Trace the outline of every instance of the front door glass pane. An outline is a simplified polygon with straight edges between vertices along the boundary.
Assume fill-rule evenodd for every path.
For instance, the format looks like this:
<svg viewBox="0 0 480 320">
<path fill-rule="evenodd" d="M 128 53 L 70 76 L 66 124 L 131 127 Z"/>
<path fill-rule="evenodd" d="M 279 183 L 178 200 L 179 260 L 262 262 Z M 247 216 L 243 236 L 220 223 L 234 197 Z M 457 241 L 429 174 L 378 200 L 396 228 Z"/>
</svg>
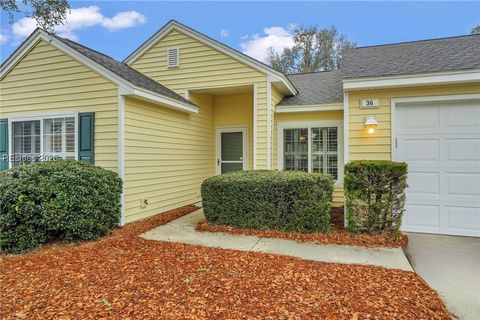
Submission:
<svg viewBox="0 0 480 320">
<path fill-rule="evenodd" d="M 243 161 L 243 141 L 242 132 L 222 132 L 221 135 L 221 143 L 222 161 Z"/>
<path fill-rule="evenodd" d="M 227 172 L 243 170 L 243 164 L 244 160 L 243 151 L 243 132 L 222 132 L 220 137 L 221 141 L 221 150 L 220 167 L 221 173 L 227 173 Z"/>
<path fill-rule="evenodd" d="M 221 173 L 233 172 L 234 171 L 239 171 L 243 170 L 243 163 L 222 163 L 221 166 Z"/>
</svg>

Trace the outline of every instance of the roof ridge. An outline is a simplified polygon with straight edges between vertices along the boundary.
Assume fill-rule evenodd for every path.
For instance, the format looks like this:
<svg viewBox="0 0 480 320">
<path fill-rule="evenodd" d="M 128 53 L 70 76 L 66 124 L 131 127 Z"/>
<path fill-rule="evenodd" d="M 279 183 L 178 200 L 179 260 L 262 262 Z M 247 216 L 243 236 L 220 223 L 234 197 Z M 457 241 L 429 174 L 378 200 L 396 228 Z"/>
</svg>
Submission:
<svg viewBox="0 0 480 320">
<path fill-rule="evenodd" d="M 437 41 L 449 39 L 461 38 L 468 37 L 476 36 L 480 36 L 480 32 L 476 34 L 467 34 L 463 35 L 449 36 L 437 38 L 433 38 L 416 40 L 407 41 L 403 41 L 392 43 L 381 44 L 362 46 L 361 46 L 349 49 L 353 51 L 359 49 L 369 48 L 376 47 L 391 46 L 405 44 L 422 42 Z"/>
<path fill-rule="evenodd" d="M 287 76 L 298 76 L 312 74 L 329 73 L 341 72 L 341 70 L 339 69 L 336 69 L 332 70 L 325 70 L 321 71 L 305 72 L 298 73 L 292 74 L 287 74 Z"/>
</svg>

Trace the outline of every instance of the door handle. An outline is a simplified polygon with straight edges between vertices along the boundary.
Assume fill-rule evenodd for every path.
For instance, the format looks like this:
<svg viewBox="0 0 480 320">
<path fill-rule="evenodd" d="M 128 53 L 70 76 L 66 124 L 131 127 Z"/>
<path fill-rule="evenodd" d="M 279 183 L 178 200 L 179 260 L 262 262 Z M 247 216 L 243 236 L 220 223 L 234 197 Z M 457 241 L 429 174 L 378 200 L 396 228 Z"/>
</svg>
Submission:
<svg viewBox="0 0 480 320">
<path fill-rule="evenodd" d="M 217 166 L 220 166 L 220 159 L 217 159 Z"/>
</svg>

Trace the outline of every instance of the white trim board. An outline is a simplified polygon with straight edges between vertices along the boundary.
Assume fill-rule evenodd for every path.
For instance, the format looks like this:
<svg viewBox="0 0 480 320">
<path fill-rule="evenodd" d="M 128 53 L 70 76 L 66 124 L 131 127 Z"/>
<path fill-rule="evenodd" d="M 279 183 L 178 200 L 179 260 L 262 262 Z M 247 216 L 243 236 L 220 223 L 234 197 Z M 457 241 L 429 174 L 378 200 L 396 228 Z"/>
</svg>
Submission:
<svg viewBox="0 0 480 320">
<path fill-rule="evenodd" d="M 154 45 L 163 38 L 170 32 L 174 30 L 178 31 L 204 44 L 256 69 L 272 77 L 272 82 L 278 82 L 284 85 L 289 94 L 296 95 L 297 91 L 291 82 L 285 75 L 269 66 L 258 61 L 238 51 L 191 28 L 174 20 L 171 20 L 166 24 L 125 59 L 123 62 L 129 65 L 133 63 Z"/>
<path fill-rule="evenodd" d="M 267 108 L 266 113 L 267 117 L 266 121 L 267 123 L 266 134 L 267 132 L 266 143 L 267 143 L 266 150 L 267 154 L 266 155 L 266 166 L 267 170 L 271 170 L 272 168 L 272 133 L 273 129 L 272 114 L 272 96 L 271 79 L 270 75 L 267 75 Z"/>
<path fill-rule="evenodd" d="M 199 108 L 186 103 L 183 103 L 172 98 L 137 86 L 125 79 L 119 76 L 108 69 L 52 36 L 42 29 L 37 28 L 0 67 L 0 79 L 3 79 L 30 50 L 41 40 L 43 40 L 81 63 L 85 65 L 117 85 L 121 95 L 130 95 L 167 107 L 186 112 L 198 113 Z"/>
<path fill-rule="evenodd" d="M 451 71 L 445 72 L 437 72 L 431 73 L 413 74 L 393 76 L 371 77 L 348 79 L 342 79 L 344 90 L 376 89 L 390 87 L 418 86 L 425 85 L 430 85 L 453 84 L 457 83 L 480 82 L 480 69 L 474 69 L 472 70 Z"/>
<path fill-rule="evenodd" d="M 286 105 L 276 106 L 276 113 L 285 113 L 302 112 L 306 112 L 329 111 L 334 111 L 343 110 L 344 108 L 343 104 L 341 103 L 333 103 L 331 104 L 324 104 L 302 105 Z"/>
<path fill-rule="evenodd" d="M 121 197 L 120 220 L 119 225 L 122 226 L 125 224 L 125 97 L 119 93 L 118 96 L 118 114 L 117 151 L 118 155 L 117 156 L 118 174 L 122 181 L 123 181 Z"/>
<path fill-rule="evenodd" d="M 343 186 L 344 162 L 344 154 L 343 156 L 344 149 L 343 124 L 343 120 L 321 120 L 317 121 L 283 121 L 277 122 L 277 164 L 278 170 L 283 170 L 283 155 L 284 151 L 283 136 L 283 129 L 291 129 L 308 128 L 310 134 L 310 127 L 337 127 L 338 139 L 337 137 L 338 145 L 338 179 L 335 183 L 336 186 Z M 308 150 L 310 161 L 311 145 L 311 139 L 308 140 L 309 145 Z M 310 172 L 311 164 L 309 160 L 308 166 Z"/>
<path fill-rule="evenodd" d="M 257 123 L 258 119 L 257 100 L 258 92 L 258 87 L 257 83 L 254 83 L 253 86 L 253 170 L 257 170 L 257 133 L 258 127 Z"/>
</svg>

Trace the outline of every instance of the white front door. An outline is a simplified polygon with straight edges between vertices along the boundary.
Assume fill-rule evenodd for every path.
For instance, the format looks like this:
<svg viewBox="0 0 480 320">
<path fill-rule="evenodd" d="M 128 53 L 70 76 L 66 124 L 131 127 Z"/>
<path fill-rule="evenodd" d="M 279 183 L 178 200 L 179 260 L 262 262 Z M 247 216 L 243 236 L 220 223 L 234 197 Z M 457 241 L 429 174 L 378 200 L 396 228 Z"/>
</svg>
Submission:
<svg viewBox="0 0 480 320">
<path fill-rule="evenodd" d="M 472 102 L 447 102 L 431 104 L 421 104 L 398 106 L 395 113 L 394 160 L 408 162 L 408 182 L 406 210 L 403 220 L 402 229 L 406 231 L 471 236 L 480 236 L 480 101 Z"/>
<path fill-rule="evenodd" d="M 217 174 L 220 174 L 235 171 L 246 170 L 248 169 L 247 140 L 247 128 L 232 128 L 217 128 L 217 157 L 216 161 L 217 169 Z"/>
</svg>

